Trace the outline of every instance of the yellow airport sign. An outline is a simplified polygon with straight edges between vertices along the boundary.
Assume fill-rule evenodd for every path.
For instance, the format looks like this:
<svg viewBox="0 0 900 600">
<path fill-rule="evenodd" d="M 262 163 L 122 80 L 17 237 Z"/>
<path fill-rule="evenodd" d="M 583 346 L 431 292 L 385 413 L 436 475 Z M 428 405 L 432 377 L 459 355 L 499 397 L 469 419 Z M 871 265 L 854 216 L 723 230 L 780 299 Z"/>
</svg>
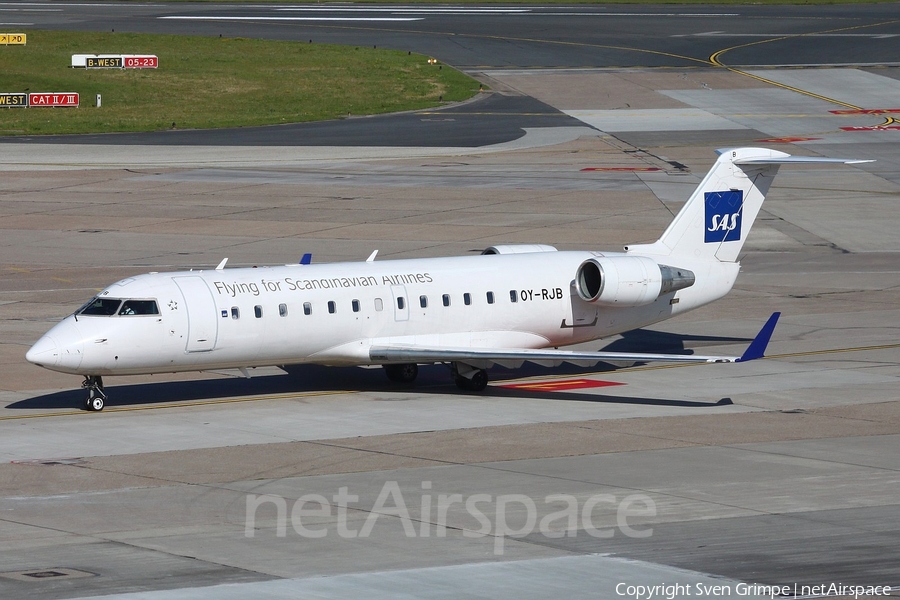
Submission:
<svg viewBox="0 0 900 600">
<path fill-rule="evenodd" d="M 0 33 L 0 45 L 26 45 L 26 34 L 22 33 Z"/>
</svg>

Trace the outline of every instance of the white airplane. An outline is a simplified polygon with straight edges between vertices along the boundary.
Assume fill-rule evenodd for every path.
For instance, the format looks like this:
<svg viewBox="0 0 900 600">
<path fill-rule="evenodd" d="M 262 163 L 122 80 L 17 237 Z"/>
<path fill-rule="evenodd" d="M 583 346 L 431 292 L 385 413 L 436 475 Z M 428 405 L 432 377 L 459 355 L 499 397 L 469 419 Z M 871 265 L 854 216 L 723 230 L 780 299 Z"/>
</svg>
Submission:
<svg viewBox="0 0 900 600">
<path fill-rule="evenodd" d="M 474 256 L 375 261 L 376 251 L 364 262 L 225 269 L 226 258 L 213 270 L 144 274 L 113 283 L 41 337 L 26 354 L 27 361 L 52 370 L 85 376 L 86 410 L 101 411 L 106 399 L 101 376 L 238 368 L 247 377 L 249 367 L 310 363 L 326 365 L 383 365 L 390 380 L 410 383 L 417 377 L 418 364 L 447 363 L 459 388 L 480 392 L 489 382 L 485 369 L 494 363 L 516 368 L 526 361 L 552 365 L 568 362 L 591 365 L 601 361 L 733 362 L 762 357 L 778 316 L 774 313 L 742 357 L 571 351 L 558 347 L 590 341 L 655 323 L 721 298 L 731 290 L 739 271 L 738 255 L 781 163 L 857 163 L 866 161 L 793 156 L 766 148 L 720 149 L 720 157 L 657 242 L 625 247 L 624 252 L 560 251 L 546 245 L 498 245 Z"/>
</svg>

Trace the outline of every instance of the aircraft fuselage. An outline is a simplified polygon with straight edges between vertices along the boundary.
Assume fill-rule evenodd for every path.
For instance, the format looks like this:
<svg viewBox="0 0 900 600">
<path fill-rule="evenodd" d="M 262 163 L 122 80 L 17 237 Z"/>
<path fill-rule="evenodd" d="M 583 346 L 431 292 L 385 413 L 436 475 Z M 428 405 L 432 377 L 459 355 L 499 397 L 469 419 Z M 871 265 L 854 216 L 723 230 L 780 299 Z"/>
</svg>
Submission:
<svg viewBox="0 0 900 600">
<path fill-rule="evenodd" d="M 57 371 L 94 375 L 139 374 L 306 363 L 339 365 L 374 364 L 368 354 L 370 346 L 408 344 L 442 347 L 482 347 L 541 348 L 563 346 L 596 339 L 653 323 L 717 299 L 729 291 L 740 267 L 735 263 L 681 260 L 676 266 L 693 270 L 702 284 L 665 294 L 645 305 L 622 307 L 585 302 L 576 291 L 573 280 L 580 265 L 591 258 L 627 256 L 620 253 L 550 251 L 491 255 L 143 274 L 117 282 L 98 294 L 98 299 L 154 301 L 158 314 L 127 314 L 95 315 L 75 313 L 56 325 L 29 353 L 28 360 Z"/>
</svg>

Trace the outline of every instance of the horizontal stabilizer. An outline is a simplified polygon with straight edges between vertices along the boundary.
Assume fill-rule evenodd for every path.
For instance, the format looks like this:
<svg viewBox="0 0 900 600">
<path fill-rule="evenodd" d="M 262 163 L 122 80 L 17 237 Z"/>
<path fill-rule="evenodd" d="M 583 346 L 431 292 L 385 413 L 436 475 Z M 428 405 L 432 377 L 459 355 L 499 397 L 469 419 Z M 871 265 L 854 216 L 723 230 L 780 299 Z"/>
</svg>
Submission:
<svg viewBox="0 0 900 600">
<path fill-rule="evenodd" d="M 858 159 L 827 158 L 823 157 L 788 156 L 783 157 L 759 158 L 748 157 L 743 159 L 739 158 L 732 161 L 736 165 L 769 164 L 813 164 L 817 163 L 846 164 L 857 164 L 875 162 L 874 160 Z"/>
<path fill-rule="evenodd" d="M 719 158 L 659 239 L 653 244 L 628 245 L 625 250 L 630 254 L 659 256 L 692 259 L 705 259 L 728 263 L 736 262 L 773 181 L 781 165 L 802 164 L 856 164 L 873 162 L 868 160 L 795 156 L 772 149 L 747 147 L 718 150 Z"/>
</svg>

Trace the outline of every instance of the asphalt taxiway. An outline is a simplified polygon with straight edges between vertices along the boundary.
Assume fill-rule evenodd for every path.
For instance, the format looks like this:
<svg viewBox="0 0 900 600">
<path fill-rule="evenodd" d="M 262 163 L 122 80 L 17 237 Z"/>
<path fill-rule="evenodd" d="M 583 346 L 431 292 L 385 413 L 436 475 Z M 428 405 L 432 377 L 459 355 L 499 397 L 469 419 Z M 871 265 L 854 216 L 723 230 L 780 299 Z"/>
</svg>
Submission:
<svg viewBox="0 0 900 600">
<path fill-rule="evenodd" d="M 834 113 L 849 104 L 868 109 L 894 109 L 898 78 L 893 68 L 823 69 L 606 69 L 572 70 L 476 68 L 496 95 L 545 105 L 544 121 L 514 136 L 499 135 L 479 145 L 468 132 L 454 143 L 297 146 L 130 143 L 4 143 L 0 199 L 3 275 L 0 279 L 0 591 L 3 598 L 143 598 L 348 597 L 616 598 L 631 585 L 683 584 L 695 593 L 726 585 L 734 597 L 743 584 L 900 586 L 898 485 L 900 481 L 900 322 L 897 201 L 900 196 L 900 130 L 876 127 L 891 113 Z M 249 381 L 229 372 L 108 380 L 110 403 L 100 415 L 79 411 L 78 379 L 28 365 L 23 353 L 46 329 L 105 285 L 130 274 L 174 268 L 212 268 L 226 255 L 230 265 L 283 264 L 311 251 L 315 261 L 362 260 L 377 248 L 383 258 L 469 253 L 495 243 L 548 243 L 563 248 L 612 248 L 657 237 L 714 160 L 714 147 L 758 144 L 800 154 L 878 159 L 855 167 L 783 167 L 746 245 L 741 276 L 728 298 L 664 324 L 594 344 L 612 349 L 738 353 L 773 310 L 784 312 L 766 359 L 746 364 L 632 368 L 492 370 L 492 386 L 476 397 L 457 392 L 441 366 L 426 368 L 412 389 L 389 384 L 378 369 L 258 369 Z M 478 103 L 402 117 L 427 125 L 438 113 L 477 112 Z"/>
</svg>

